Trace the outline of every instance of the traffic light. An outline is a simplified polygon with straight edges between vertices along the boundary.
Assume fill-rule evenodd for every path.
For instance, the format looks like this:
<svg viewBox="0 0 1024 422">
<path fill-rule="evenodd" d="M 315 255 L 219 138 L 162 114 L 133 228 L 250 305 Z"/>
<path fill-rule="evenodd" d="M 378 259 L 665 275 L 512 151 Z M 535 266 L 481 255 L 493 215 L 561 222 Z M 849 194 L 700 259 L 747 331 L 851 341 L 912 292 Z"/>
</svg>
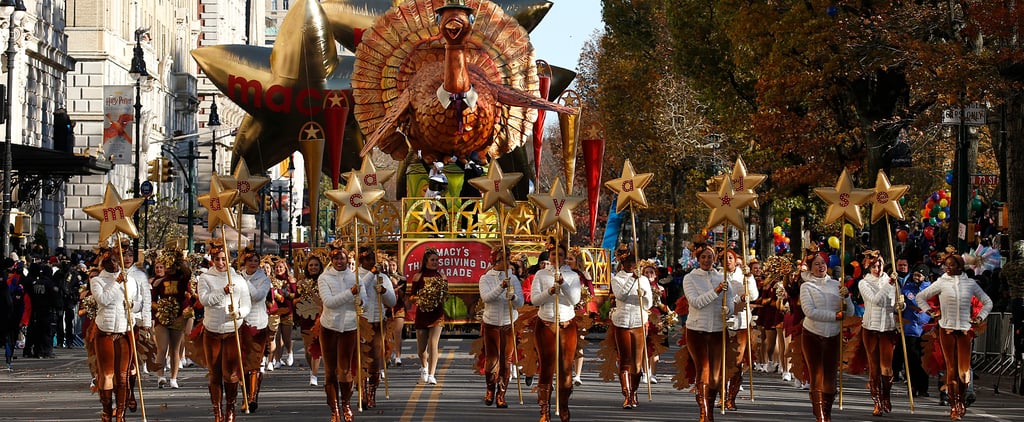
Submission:
<svg viewBox="0 0 1024 422">
<path fill-rule="evenodd" d="M 160 182 L 167 183 L 173 181 L 175 173 L 174 169 L 169 159 L 165 158 L 160 158 L 161 164 Z"/>
<path fill-rule="evenodd" d="M 161 177 L 160 164 L 161 164 L 160 159 L 148 160 L 148 167 L 147 180 L 155 182 L 159 182 Z"/>
</svg>

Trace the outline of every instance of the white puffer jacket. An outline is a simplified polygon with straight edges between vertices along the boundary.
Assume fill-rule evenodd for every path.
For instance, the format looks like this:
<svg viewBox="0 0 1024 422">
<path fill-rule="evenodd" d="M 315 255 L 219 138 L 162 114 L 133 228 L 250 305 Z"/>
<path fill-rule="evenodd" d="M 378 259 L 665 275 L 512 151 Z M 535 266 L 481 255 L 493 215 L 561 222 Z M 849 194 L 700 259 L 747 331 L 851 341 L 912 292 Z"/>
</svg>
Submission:
<svg viewBox="0 0 1024 422">
<path fill-rule="evenodd" d="M 248 284 L 241 275 L 228 266 L 227 272 L 220 272 L 213 267 L 199 277 L 198 288 L 199 299 L 205 308 L 205 316 L 203 322 L 205 329 L 218 334 L 234 332 L 236 322 L 240 326 L 250 310 L 251 306 Z M 231 297 L 223 291 L 228 282 L 228 273 L 230 273 L 231 289 Z M 234 311 L 228 311 L 233 299 L 234 303 Z"/>
<path fill-rule="evenodd" d="M 252 274 L 247 274 L 244 269 L 241 272 L 242 277 L 247 281 L 250 295 L 251 308 L 244 321 L 256 329 L 262 330 L 268 326 L 268 316 L 266 304 L 266 300 L 271 286 L 270 280 L 262 269 L 258 269 Z"/>
<path fill-rule="evenodd" d="M 915 299 L 921 309 L 927 312 L 932 309 L 928 302 L 929 298 L 938 295 L 941 314 L 939 318 L 939 327 L 946 329 L 966 331 L 971 328 L 971 318 L 972 308 L 971 303 L 972 297 L 976 297 L 982 302 L 983 306 L 977 317 L 985 320 L 993 307 L 992 300 L 975 281 L 962 274 L 953 277 L 947 273 L 941 276 L 931 285 L 917 295 Z"/>
<path fill-rule="evenodd" d="M 134 281 L 141 296 L 142 305 L 133 311 L 133 321 L 136 327 L 147 328 L 152 328 L 152 287 L 144 270 L 134 265 L 128 268 L 128 277 Z"/>
<path fill-rule="evenodd" d="M 118 273 L 103 271 L 100 274 L 90 280 L 90 287 L 91 293 L 97 305 L 97 313 L 95 321 L 98 329 L 106 333 L 125 333 L 129 331 L 128 319 L 125 310 L 125 287 L 127 291 L 127 295 L 132 305 L 132 312 L 141 312 L 144 300 L 135 283 L 129 282 L 124 285 L 116 281 Z"/>
<path fill-rule="evenodd" d="M 879 332 L 897 331 L 897 324 L 895 311 L 896 293 L 896 287 L 890 284 L 890 277 L 884 273 L 879 276 L 875 276 L 869 273 L 858 282 L 858 289 L 864 301 L 865 310 L 862 321 L 863 329 Z"/>
</svg>

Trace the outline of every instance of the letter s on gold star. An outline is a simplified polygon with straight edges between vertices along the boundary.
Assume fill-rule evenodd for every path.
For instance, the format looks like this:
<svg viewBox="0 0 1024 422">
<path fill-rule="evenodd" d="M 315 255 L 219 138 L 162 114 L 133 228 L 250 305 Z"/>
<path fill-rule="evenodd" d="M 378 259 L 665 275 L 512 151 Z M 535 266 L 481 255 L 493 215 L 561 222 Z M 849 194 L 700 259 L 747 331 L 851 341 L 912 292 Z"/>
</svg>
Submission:
<svg viewBox="0 0 1024 422">
<path fill-rule="evenodd" d="M 141 198 L 122 200 L 112 184 L 108 182 L 106 188 L 103 203 L 84 207 L 83 210 L 86 214 L 100 221 L 100 235 L 101 243 L 107 240 L 113 233 L 123 233 L 136 239 L 139 235 L 132 218 L 145 200 Z"/>
<path fill-rule="evenodd" d="M 836 183 L 836 187 L 823 187 L 815 188 L 814 192 L 829 205 L 824 223 L 831 224 L 837 220 L 843 218 L 858 228 L 863 227 L 863 219 L 859 207 L 871 199 L 874 191 L 865 189 L 858 189 L 853 187 L 853 181 L 845 168 Z"/>
<path fill-rule="evenodd" d="M 626 158 L 620 177 L 606 182 L 605 186 L 617 194 L 616 212 L 620 213 L 629 207 L 630 204 L 634 204 L 640 208 L 647 208 L 648 204 L 645 196 L 643 190 L 651 181 L 653 174 L 649 173 L 636 174 L 634 169 L 630 161 Z"/>
<path fill-rule="evenodd" d="M 886 215 L 891 216 L 896 219 L 901 220 L 905 218 L 901 207 L 898 201 L 906 194 L 910 187 L 909 185 L 891 185 L 888 177 L 884 171 L 880 169 L 876 178 L 876 183 L 871 197 L 872 203 L 872 211 L 871 222 L 874 223 Z"/>
<path fill-rule="evenodd" d="M 722 181 L 717 192 L 702 192 L 696 193 L 699 199 L 712 209 L 707 226 L 709 228 L 714 227 L 720 224 L 728 223 L 738 228 L 743 228 L 743 220 L 740 210 L 748 206 L 752 201 L 756 199 L 756 194 L 749 193 L 744 191 L 740 192 L 735 191 L 730 178 L 726 177 Z"/>
<path fill-rule="evenodd" d="M 344 225 L 355 219 L 360 220 L 367 224 L 373 224 L 372 214 L 370 205 L 378 201 L 383 197 L 385 192 L 379 189 L 364 190 L 362 183 L 359 177 L 351 177 L 344 190 L 330 190 L 326 192 L 326 196 L 333 202 L 339 206 L 336 223 L 339 228 Z"/>
<path fill-rule="evenodd" d="M 560 179 L 556 179 L 549 194 L 536 194 L 528 196 L 529 200 L 538 208 L 542 210 L 538 227 L 538 231 L 543 231 L 552 225 L 556 223 L 568 229 L 571 233 L 575 233 L 576 230 L 573 218 L 572 211 L 584 201 L 584 198 L 575 196 L 567 196 Z"/>
<path fill-rule="evenodd" d="M 516 203 L 511 190 L 522 177 L 522 173 L 503 173 L 496 160 L 491 160 L 488 170 L 487 175 L 468 180 L 470 184 L 480 190 L 482 194 L 482 204 L 480 209 L 484 211 L 488 210 L 499 202 L 514 208 Z"/>
<path fill-rule="evenodd" d="M 208 210 L 208 229 L 212 234 L 220 224 L 225 224 L 235 229 L 236 225 L 230 206 L 237 198 L 238 191 L 233 189 L 225 191 L 218 177 L 215 173 L 211 179 L 210 190 L 207 194 L 197 197 L 200 204 Z"/>
</svg>

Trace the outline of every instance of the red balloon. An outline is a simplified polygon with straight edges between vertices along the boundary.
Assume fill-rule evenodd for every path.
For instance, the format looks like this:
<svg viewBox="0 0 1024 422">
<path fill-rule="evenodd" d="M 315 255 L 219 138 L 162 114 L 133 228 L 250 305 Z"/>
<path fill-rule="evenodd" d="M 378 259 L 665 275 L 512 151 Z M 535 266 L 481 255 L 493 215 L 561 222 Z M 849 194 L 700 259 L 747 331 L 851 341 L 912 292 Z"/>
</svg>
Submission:
<svg viewBox="0 0 1024 422">
<path fill-rule="evenodd" d="M 932 240 L 934 237 L 934 228 L 930 226 L 924 228 L 923 233 L 926 239 Z"/>
<path fill-rule="evenodd" d="M 908 232 L 905 230 L 901 229 L 897 231 L 897 239 L 901 242 L 906 242 L 908 238 Z"/>
<path fill-rule="evenodd" d="M 930 207 L 922 210 L 922 217 L 927 218 L 925 219 L 930 218 L 930 212 L 931 208 Z"/>
</svg>

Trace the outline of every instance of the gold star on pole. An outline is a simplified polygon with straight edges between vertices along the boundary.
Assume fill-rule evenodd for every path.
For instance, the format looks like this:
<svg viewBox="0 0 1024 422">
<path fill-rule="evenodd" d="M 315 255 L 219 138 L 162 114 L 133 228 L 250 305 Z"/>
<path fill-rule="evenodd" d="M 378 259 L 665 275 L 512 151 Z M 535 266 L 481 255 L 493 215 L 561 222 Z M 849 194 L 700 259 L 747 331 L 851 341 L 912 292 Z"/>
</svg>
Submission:
<svg viewBox="0 0 1024 422">
<path fill-rule="evenodd" d="M 330 190 L 325 193 L 328 198 L 339 206 L 336 223 L 338 227 L 344 226 L 355 218 L 369 224 L 373 224 L 372 214 L 369 206 L 379 200 L 384 196 L 384 191 L 379 189 L 365 190 L 359 177 L 355 177 L 350 179 L 344 190 Z"/>
<path fill-rule="evenodd" d="M 756 197 L 756 195 L 743 191 L 738 192 L 734 189 L 730 178 L 724 178 L 719 187 L 718 191 L 698 192 L 697 195 L 699 199 L 712 209 L 707 226 L 709 228 L 722 224 L 726 222 L 738 228 L 743 228 L 743 219 L 740 210 L 748 206 Z"/>
<path fill-rule="evenodd" d="M 218 177 L 222 187 L 226 190 L 237 190 L 238 194 L 234 202 L 227 206 L 233 206 L 240 202 L 251 209 L 258 209 L 259 205 L 258 190 L 271 180 L 267 177 L 251 175 L 249 170 L 244 160 L 239 160 L 232 177 Z"/>
<path fill-rule="evenodd" d="M 481 209 L 486 211 L 499 202 L 514 208 L 516 204 L 515 199 L 510 191 L 522 177 L 522 173 L 503 173 L 496 160 L 491 160 L 488 170 L 487 175 L 468 180 L 470 184 L 480 190 L 482 194 L 482 204 Z"/>
<path fill-rule="evenodd" d="M 394 174 L 395 170 L 378 170 L 372 160 L 369 153 L 363 159 L 360 169 L 357 171 L 344 172 L 343 177 L 349 182 L 353 177 L 360 178 L 364 189 L 383 189 L 383 183 L 387 182 Z"/>
<path fill-rule="evenodd" d="M 824 224 L 830 224 L 842 217 L 858 228 L 863 227 L 863 219 L 859 207 L 869 201 L 875 192 L 871 190 L 854 188 L 852 180 L 845 168 L 836 183 L 836 187 L 823 187 L 815 188 L 814 192 L 829 205 Z"/>
<path fill-rule="evenodd" d="M 876 183 L 871 197 L 872 201 L 872 213 L 871 222 L 874 223 L 886 215 L 900 220 L 904 219 L 904 214 L 899 203 L 900 198 L 906 194 L 910 187 L 909 185 L 891 185 L 888 177 L 884 171 L 880 169 L 876 178 Z"/>
<path fill-rule="evenodd" d="M 538 230 L 543 231 L 552 225 L 557 223 L 566 228 L 573 234 L 576 230 L 572 214 L 572 210 L 584 202 L 584 198 L 575 196 L 567 196 L 560 179 L 556 179 L 549 194 L 536 194 L 528 196 L 529 200 L 537 207 L 542 210 L 539 223 Z"/>
<path fill-rule="evenodd" d="M 755 195 L 755 199 L 751 202 L 750 206 L 754 208 L 759 208 L 759 204 L 756 197 L 755 189 L 767 179 L 767 175 L 763 174 L 749 173 L 741 157 L 738 157 L 734 165 L 731 176 L 731 180 L 734 190 L 749 193 Z M 716 184 L 726 177 L 726 175 L 719 175 L 712 178 Z"/>
<path fill-rule="evenodd" d="M 100 221 L 100 239 L 106 241 L 113 233 L 123 233 L 133 238 L 137 238 L 139 234 L 133 220 L 133 216 L 142 205 L 144 198 L 122 200 L 112 184 L 108 182 L 106 188 L 103 203 L 84 207 L 83 211 L 88 215 Z"/>
<path fill-rule="evenodd" d="M 207 194 L 202 195 L 197 198 L 201 205 L 208 209 L 208 229 L 212 234 L 220 224 L 224 224 L 235 229 L 236 225 L 233 215 L 230 211 L 230 205 L 236 201 L 238 191 L 233 189 L 225 191 L 218 177 L 215 173 L 211 179 L 210 190 Z"/>
<path fill-rule="evenodd" d="M 620 177 L 606 182 L 605 186 L 614 192 L 618 195 L 617 199 L 616 212 L 620 213 L 627 209 L 631 203 L 640 208 L 647 208 L 648 204 L 645 196 L 643 190 L 651 181 L 654 173 L 648 173 L 636 174 L 636 173 L 629 159 L 626 159 Z"/>
</svg>

